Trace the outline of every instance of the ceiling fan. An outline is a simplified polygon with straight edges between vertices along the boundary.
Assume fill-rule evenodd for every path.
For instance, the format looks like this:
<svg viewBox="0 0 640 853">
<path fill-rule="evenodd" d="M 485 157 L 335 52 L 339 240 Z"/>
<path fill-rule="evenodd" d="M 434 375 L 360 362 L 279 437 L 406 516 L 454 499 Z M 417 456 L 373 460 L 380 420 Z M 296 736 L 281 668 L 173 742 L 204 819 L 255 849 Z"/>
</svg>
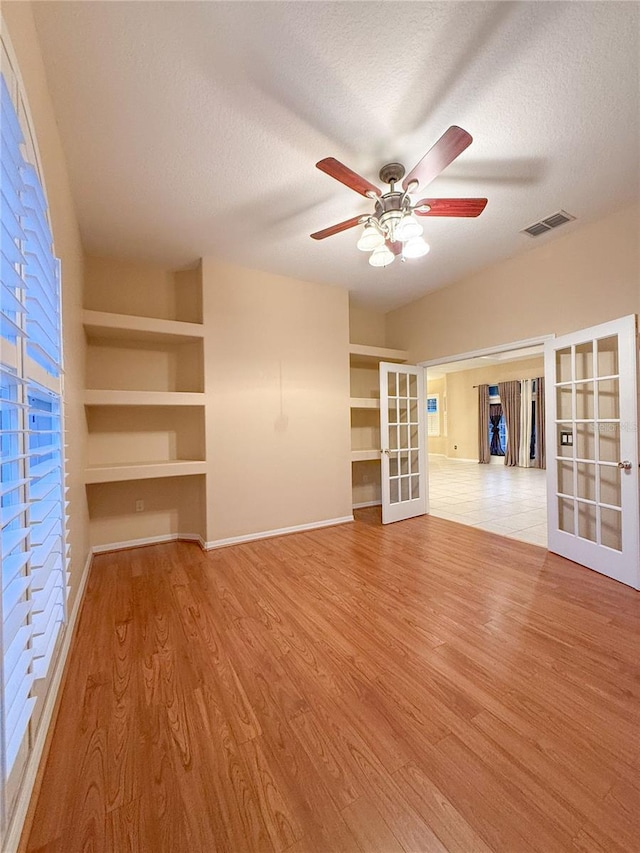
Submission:
<svg viewBox="0 0 640 853">
<path fill-rule="evenodd" d="M 432 181 L 472 143 L 472 137 L 468 132 L 457 126 L 451 126 L 405 177 L 405 167 L 399 163 L 389 163 L 379 170 L 380 181 L 390 185 L 387 193 L 333 158 L 325 158 L 316 164 L 317 168 L 365 197 L 375 201 L 374 213 L 357 216 L 310 235 L 313 239 L 320 240 L 361 224 L 365 226 L 357 244 L 358 249 L 371 252 L 368 263 L 377 267 L 388 266 L 398 255 L 403 260 L 424 256 L 430 249 L 422 237 L 423 227 L 415 216 L 476 217 L 485 209 L 487 198 L 421 199 L 413 203 L 411 197 L 418 189 L 422 190 Z M 402 189 L 395 189 L 400 180 Z"/>
</svg>

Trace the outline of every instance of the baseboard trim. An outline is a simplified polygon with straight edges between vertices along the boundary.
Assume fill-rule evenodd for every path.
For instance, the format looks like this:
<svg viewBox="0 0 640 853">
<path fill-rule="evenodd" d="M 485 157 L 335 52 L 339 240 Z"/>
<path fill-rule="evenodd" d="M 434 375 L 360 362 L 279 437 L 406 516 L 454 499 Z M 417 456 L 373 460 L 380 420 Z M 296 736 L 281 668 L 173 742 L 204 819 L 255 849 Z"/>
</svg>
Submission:
<svg viewBox="0 0 640 853">
<path fill-rule="evenodd" d="M 174 534 L 167 534 L 151 537 L 130 540 L 93 546 L 92 551 L 93 554 L 101 554 L 151 545 L 160 544 L 181 540 L 184 541 L 192 541 L 196 542 L 206 551 L 206 546 L 204 541 L 199 534 L 180 533 Z"/>
<path fill-rule="evenodd" d="M 211 541 L 204 544 L 205 550 L 210 550 L 274 537 L 313 530 L 331 526 L 334 526 L 355 521 L 352 515 L 284 528 L 283 528 Z"/>
<path fill-rule="evenodd" d="M 83 568 L 73 609 L 70 615 L 52 676 L 49 690 L 45 698 L 43 710 L 14 810 L 4 841 L 3 852 L 12 853 L 21 849 L 21 839 L 34 815 L 29 816 L 30 807 L 38 792 L 41 781 L 40 772 L 48 753 L 49 737 L 52 732 L 59 705 L 68 655 L 75 632 L 77 620 L 84 598 L 86 586 L 94 553 L 90 551 Z"/>
<path fill-rule="evenodd" d="M 260 532 L 206 542 L 199 534 L 186 533 L 166 534 L 157 536 L 104 544 L 93 546 L 92 551 L 94 555 L 178 541 L 189 541 L 196 542 L 205 551 L 279 536 L 347 523 L 355 521 L 352 515 L 306 524 Z M 361 506 L 377 505 L 375 504 L 363 504 Z"/>
<path fill-rule="evenodd" d="M 362 502 L 353 504 L 353 509 L 359 509 L 376 506 L 381 506 L 381 500 L 376 500 L 374 501 Z"/>
</svg>

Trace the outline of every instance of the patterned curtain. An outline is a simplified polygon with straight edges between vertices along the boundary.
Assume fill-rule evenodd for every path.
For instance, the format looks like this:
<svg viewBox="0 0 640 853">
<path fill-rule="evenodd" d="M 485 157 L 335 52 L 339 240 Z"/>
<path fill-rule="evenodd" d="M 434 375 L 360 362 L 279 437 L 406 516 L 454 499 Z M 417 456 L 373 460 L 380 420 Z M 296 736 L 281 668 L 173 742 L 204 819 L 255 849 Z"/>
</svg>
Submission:
<svg viewBox="0 0 640 853">
<path fill-rule="evenodd" d="M 489 464 L 491 456 L 488 435 L 489 425 L 489 388 L 488 384 L 483 384 L 478 386 L 478 449 L 479 463 L 484 464 Z"/>
<path fill-rule="evenodd" d="M 535 429 L 536 435 L 535 458 L 534 466 L 538 468 L 546 468 L 546 452 L 545 429 L 545 414 L 546 410 L 545 399 L 545 382 L 544 377 L 538 377 L 536 381 L 537 395 L 537 399 L 535 411 Z"/>
<path fill-rule="evenodd" d="M 507 446 L 505 456 L 505 466 L 513 467 L 518 465 L 521 425 L 520 382 L 516 380 L 498 383 L 499 393 L 504 413 L 507 433 Z"/>
<path fill-rule="evenodd" d="M 501 442 L 499 427 L 503 412 L 502 404 L 491 404 L 489 408 L 489 417 L 491 428 L 491 435 L 490 452 L 491 456 L 504 456 L 505 452 Z"/>
</svg>

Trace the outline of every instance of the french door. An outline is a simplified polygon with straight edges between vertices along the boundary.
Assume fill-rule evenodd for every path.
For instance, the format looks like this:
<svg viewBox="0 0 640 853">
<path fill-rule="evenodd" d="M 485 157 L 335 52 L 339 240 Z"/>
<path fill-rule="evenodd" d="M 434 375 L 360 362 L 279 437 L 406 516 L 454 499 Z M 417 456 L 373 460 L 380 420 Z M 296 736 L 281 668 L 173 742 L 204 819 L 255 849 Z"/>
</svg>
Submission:
<svg viewBox="0 0 640 853">
<path fill-rule="evenodd" d="M 382 523 L 386 524 L 423 514 L 427 511 L 427 482 L 426 478 L 424 370 L 415 366 L 381 362 L 379 366 L 380 384 L 381 472 L 382 498 Z"/>
<path fill-rule="evenodd" d="M 552 551 L 633 587 L 640 588 L 638 463 L 638 441 L 637 352 L 635 315 L 620 319 L 545 342 L 545 370 L 547 426 L 548 548 Z"/>
</svg>

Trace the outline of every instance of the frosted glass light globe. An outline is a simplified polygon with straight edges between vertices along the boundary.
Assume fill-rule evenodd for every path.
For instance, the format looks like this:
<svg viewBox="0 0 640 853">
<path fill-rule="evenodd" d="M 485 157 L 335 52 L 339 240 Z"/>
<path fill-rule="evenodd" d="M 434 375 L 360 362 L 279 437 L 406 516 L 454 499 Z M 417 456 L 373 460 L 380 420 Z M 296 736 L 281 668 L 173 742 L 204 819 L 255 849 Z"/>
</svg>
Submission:
<svg viewBox="0 0 640 853">
<path fill-rule="evenodd" d="M 395 230 L 395 238 L 400 241 L 405 242 L 413 238 L 418 237 L 423 234 L 423 227 L 419 221 L 413 216 L 410 214 L 405 214 L 400 221 Z"/>
<path fill-rule="evenodd" d="M 403 244 L 403 253 L 405 257 L 411 259 L 421 257 L 425 255 L 430 251 L 430 247 L 420 235 L 412 238 Z"/>
<path fill-rule="evenodd" d="M 369 259 L 370 266 L 378 267 L 384 267 L 392 263 L 395 259 L 395 254 L 384 244 L 373 251 Z"/>
<path fill-rule="evenodd" d="M 384 244 L 384 237 L 373 225 L 366 225 L 357 243 L 357 248 L 362 251 L 371 251 L 378 248 Z"/>
</svg>

